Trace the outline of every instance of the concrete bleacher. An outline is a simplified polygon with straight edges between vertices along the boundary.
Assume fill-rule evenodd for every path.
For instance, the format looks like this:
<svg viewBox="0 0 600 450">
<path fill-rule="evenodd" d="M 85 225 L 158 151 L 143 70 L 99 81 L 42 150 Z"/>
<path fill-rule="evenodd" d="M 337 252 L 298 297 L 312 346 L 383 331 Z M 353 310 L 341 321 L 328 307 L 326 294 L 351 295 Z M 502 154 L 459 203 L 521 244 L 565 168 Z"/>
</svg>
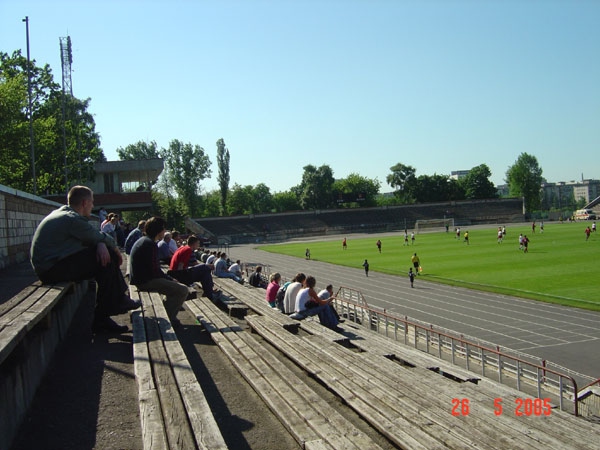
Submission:
<svg viewBox="0 0 600 450">
<path fill-rule="evenodd" d="M 253 242 L 257 239 L 266 240 L 281 240 L 305 236 L 314 236 L 338 233 L 373 232 L 413 229 L 417 220 L 453 218 L 457 226 L 472 225 L 491 223 L 496 224 L 507 224 L 523 221 L 522 201 L 518 199 L 492 199 L 488 200 L 463 201 L 383 207 L 338 209 L 271 214 L 254 214 L 241 216 L 192 219 L 215 236 L 227 236 L 231 243 L 244 243 Z"/>
</svg>

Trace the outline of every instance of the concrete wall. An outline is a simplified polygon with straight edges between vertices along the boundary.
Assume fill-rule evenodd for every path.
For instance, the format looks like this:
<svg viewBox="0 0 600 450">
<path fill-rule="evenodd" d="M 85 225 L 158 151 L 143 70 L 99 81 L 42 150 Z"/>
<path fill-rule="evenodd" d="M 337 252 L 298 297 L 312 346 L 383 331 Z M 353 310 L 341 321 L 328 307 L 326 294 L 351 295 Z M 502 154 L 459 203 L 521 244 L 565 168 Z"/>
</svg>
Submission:
<svg viewBox="0 0 600 450">
<path fill-rule="evenodd" d="M 33 235 L 38 224 L 49 212 L 61 206 L 59 203 L 47 200 L 0 184 L 0 270 L 8 266 L 28 260 L 30 247 Z"/>
</svg>

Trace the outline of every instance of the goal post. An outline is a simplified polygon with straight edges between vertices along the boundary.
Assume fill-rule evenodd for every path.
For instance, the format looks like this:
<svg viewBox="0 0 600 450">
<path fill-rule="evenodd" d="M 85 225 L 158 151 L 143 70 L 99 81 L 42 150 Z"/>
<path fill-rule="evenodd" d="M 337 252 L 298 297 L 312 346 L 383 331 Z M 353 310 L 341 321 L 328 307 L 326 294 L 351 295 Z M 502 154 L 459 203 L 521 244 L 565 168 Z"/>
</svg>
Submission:
<svg viewBox="0 0 600 450">
<path fill-rule="evenodd" d="M 447 218 L 445 219 L 439 219 L 417 220 L 415 223 L 415 231 L 417 235 L 424 232 L 445 231 L 454 228 L 454 218 Z"/>
</svg>

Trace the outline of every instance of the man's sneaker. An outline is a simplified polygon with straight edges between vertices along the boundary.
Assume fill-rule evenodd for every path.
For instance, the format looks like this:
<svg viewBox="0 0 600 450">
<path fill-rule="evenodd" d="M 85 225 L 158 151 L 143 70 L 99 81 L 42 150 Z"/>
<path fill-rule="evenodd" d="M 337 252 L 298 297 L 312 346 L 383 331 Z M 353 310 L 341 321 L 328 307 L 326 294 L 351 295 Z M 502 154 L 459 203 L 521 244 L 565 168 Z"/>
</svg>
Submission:
<svg viewBox="0 0 600 450">
<path fill-rule="evenodd" d="M 124 325 L 120 325 L 111 318 L 110 317 L 106 317 L 101 319 L 95 319 L 92 325 L 92 330 L 94 333 L 105 332 L 123 333 L 128 331 L 128 326 Z"/>
</svg>

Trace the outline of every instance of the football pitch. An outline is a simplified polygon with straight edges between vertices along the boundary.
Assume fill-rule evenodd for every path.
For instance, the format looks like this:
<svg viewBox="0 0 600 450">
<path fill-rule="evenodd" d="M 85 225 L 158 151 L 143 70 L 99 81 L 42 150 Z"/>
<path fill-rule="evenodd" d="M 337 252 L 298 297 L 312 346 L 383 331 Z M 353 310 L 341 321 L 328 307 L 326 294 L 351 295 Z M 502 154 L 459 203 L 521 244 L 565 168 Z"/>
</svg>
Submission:
<svg viewBox="0 0 600 450">
<path fill-rule="evenodd" d="M 368 259 L 370 271 L 402 276 L 406 276 L 411 265 L 411 256 L 416 252 L 423 268 L 421 275 L 424 280 L 537 300 L 592 310 L 600 311 L 599 284 L 600 276 L 600 232 L 593 233 L 587 242 L 584 230 L 592 222 L 560 223 L 545 223 L 544 233 L 540 233 L 539 226 L 533 234 L 530 225 L 507 225 L 507 233 L 502 244 L 497 241 L 497 226 L 483 227 L 461 227 L 461 240 L 457 239 L 452 229 L 448 232 L 431 232 L 416 235 L 415 244 L 411 245 L 409 232 L 409 246 L 404 245 L 403 231 L 394 235 L 373 233 L 368 237 L 347 235 L 347 250 L 342 249 L 342 239 L 305 242 L 298 242 L 261 246 L 261 250 L 304 258 L 306 248 L 310 249 L 311 259 L 362 269 L 363 260 Z M 530 239 L 528 254 L 519 249 L 518 236 L 521 232 Z M 469 232 L 469 246 L 463 241 L 464 230 Z M 382 243 L 382 253 L 378 252 L 376 245 L 378 238 Z"/>
</svg>

